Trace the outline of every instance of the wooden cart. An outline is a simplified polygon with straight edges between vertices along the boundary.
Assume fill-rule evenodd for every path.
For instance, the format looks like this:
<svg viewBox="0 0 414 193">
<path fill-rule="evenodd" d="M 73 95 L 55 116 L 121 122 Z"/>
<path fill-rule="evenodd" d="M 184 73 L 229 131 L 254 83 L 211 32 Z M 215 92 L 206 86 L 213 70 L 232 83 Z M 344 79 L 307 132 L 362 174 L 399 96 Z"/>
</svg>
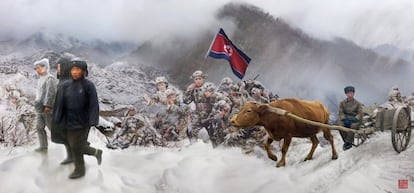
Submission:
<svg viewBox="0 0 414 193">
<path fill-rule="evenodd" d="M 363 143 L 369 136 L 371 134 L 376 131 L 380 131 L 391 130 L 391 139 L 394 150 L 399 153 L 405 150 L 409 143 L 411 136 L 412 125 L 411 118 L 411 111 L 409 107 L 401 107 L 394 109 L 385 109 L 380 111 L 376 113 L 375 120 L 375 125 L 364 126 L 364 122 L 358 131 L 363 131 L 355 134 L 355 140 L 354 145 L 358 146 Z"/>
</svg>

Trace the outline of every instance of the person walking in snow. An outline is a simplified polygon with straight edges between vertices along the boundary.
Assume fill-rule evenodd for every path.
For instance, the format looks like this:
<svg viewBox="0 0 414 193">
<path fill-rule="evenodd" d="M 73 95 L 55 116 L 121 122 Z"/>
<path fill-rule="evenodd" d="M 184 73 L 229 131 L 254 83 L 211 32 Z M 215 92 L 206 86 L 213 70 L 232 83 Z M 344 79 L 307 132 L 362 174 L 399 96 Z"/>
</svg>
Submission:
<svg viewBox="0 0 414 193">
<path fill-rule="evenodd" d="M 49 72 L 49 60 L 46 58 L 35 62 L 34 65 L 37 74 L 39 78 L 37 84 L 35 104 L 36 118 L 36 125 L 35 127 L 38 134 L 39 142 L 39 147 L 34 150 L 40 152 L 47 152 L 48 144 L 47 140 L 47 136 L 45 128 L 47 126 L 50 130 L 52 123 L 52 109 L 54 104 L 56 91 L 56 79 Z"/>
<path fill-rule="evenodd" d="M 53 110 L 53 116 L 56 115 L 57 111 L 59 109 L 57 104 L 61 103 L 60 99 L 62 99 L 62 95 L 63 93 L 62 88 L 63 82 L 71 80 L 71 76 L 70 73 L 72 64 L 71 63 L 69 58 L 67 58 L 63 57 L 58 60 L 57 65 L 57 77 L 59 80 L 57 87 L 56 97 L 55 104 Z M 67 128 L 64 127 L 63 123 L 58 124 L 54 122 L 52 123 L 51 134 L 51 141 L 59 144 L 63 144 L 65 146 L 66 154 L 66 158 L 60 163 L 61 165 L 68 164 L 73 162 L 72 153 L 70 149 L 69 143 L 67 139 Z"/>
<path fill-rule="evenodd" d="M 352 86 L 348 86 L 344 88 L 344 91 L 347 97 L 346 99 L 340 102 L 338 115 L 339 117 L 339 122 L 338 124 L 345 127 L 354 129 L 358 129 L 361 123 L 363 115 L 362 106 L 362 104 L 355 99 L 354 96 L 355 92 L 355 88 Z M 355 133 L 351 132 L 340 131 L 341 136 L 344 142 L 343 149 L 343 150 L 347 150 L 351 148 L 354 141 L 354 134 Z"/>
<path fill-rule="evenodd" d="M 91 81 L 85 78 L 88 74 L 87 66 L 87 62 L 77 59 L 71 60 L 71 74 L 72 80 L 64 82 L 62 86 L 62 95 L 56 100 L 60 101 L 57 105 L 58 110 L 54 116 L 54 121 L 57 123 L 62 123 L 67 130 L 67 138 L 74 162 L 75 167 L 74 171 L 70 174 L 69 178 L 74 179 L 82 177 L 85 175 L 85 171 L 84 154 L 95 156 L 99 165 L 102 163 L 102 150 L 93 148 L 87 140 L 91 126 L 96 126 L 99 122 L 99 107 L 98 98 L 95 86 Z"/>
</svg>

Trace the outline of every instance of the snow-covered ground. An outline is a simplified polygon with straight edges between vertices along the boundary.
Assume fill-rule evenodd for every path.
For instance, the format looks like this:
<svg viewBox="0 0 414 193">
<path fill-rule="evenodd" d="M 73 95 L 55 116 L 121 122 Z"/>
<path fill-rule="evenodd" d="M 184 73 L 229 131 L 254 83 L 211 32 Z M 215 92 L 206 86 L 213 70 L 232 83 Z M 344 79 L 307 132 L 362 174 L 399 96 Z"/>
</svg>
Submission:
<svg viewBox="0 0 414 193">
<path fill-rule="evenodd" d="M 412 141 L 407 150 L 399 154 L 393 150 L 390 137 L 390 132 L 377 132 L 361 146 L 344 152 L 341 148 L 342 144 L 338 132 L 334 130 L 335 142 L 340 157 L 336 160 L 331 160 L 331 149 L 325 140 L 321 142 L 314 155 L 314 159 L 306 162 L 302 161 L 311 147 L 310 140 L 294 138 L 287 155 L 287 165 L 283 168 L 276 168 L 274 162 L 267 158 L 263 152 L 259 150 L 255 154 L 247 155 L 243 153 L 237 148 L 222 148 L 212 149 L 210 144 L 200 142 L 193 145 L 179 148 L 132 147 L 122 150 L 110 150 L 106 148 L 102 135 L 98 131 L 92 130 L 90 140 L 94 146 L 104 149 L 102 165 L 98 166 L 94 157 L 85 157 L 87 172 L 85 177 L 77 180 L 69 180 L 68 176 L 73 169 L 73 165 L 58 165 L 64 157 L 64 146 L 55 144 L 50 144 L 48 153 L 44 155 L 33 152 L 34 146 L 9 148 L 1 147 L 0 152 L 0 192 L 11 193 L 17 192 L 24 193 L 74 193 L 101 193 L 106 192 L 115 193 L 151 193 L 155 192 L 176 193 L 266 193 L 270 192 L 309 193 L 321 193 L 325 192 L 346 193 L 403 192 L 410 193 L 414 192 L 414 146 Z M 408 189 L 402 189 L 398 187 L 399 180 L 408 180 Z M 280 158 L 280 150 L 277 154 Z"/>
</svg>

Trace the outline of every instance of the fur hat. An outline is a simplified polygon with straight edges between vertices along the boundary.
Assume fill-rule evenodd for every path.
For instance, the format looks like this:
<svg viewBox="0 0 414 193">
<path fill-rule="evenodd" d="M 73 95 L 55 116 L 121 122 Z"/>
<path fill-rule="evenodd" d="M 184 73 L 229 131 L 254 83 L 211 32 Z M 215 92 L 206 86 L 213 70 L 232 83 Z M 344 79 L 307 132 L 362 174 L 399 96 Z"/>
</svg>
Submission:
<svg viewBox="0 0 414 193">
<path fill-rule="evenodd" d="M 348 86 L 344 88 L 344 90 L 345 94 L 349 92 L 354 92 L 355 94 L 355 88 L 352 86 Z"/>
</svg>

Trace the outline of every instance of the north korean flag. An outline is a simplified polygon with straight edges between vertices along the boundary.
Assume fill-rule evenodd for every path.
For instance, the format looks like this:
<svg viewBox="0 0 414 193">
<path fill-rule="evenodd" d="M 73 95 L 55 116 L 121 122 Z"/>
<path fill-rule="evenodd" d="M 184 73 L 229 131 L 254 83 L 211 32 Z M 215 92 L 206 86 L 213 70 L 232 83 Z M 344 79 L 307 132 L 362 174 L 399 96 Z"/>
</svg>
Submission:
<svg viewBox="0 0 414 193">
<path fill-rule="evenodd" d="M 238 78 L 242 79 L 244 76 L 246 72 L 247 67 L 251 60 L 248 56 L 235 46 L 232 42 L 227 36 L 222 28 L 221 27 L 213 42 L 211 46 L 210 45 L 210 50 L 208 55 L 211 57 L 219 59 L 225 59 L 229 62 L 233 72 Z"/>
</svg>

